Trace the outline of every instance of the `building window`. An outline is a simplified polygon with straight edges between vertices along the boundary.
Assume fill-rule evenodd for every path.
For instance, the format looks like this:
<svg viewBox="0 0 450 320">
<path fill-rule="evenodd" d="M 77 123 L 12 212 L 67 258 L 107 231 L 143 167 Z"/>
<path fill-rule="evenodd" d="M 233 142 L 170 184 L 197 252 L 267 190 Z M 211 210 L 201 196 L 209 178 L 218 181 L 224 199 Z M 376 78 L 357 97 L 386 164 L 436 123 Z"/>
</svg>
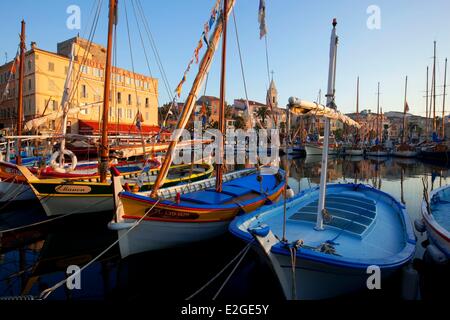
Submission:
<svg viewBox="0 0 450 320">
<path fill-rule="evenodd" d="M 87 66 L 83 65 L 81 67 L 81 72 L 84 74 L 88 74 L 89 72 L 89 68 Z"/>
<path fill-rule="evenodd" d="M 145 114 L 145 120 L 148 121 L 149 119 L 149 114 L 147 111 Z"/>
<path fill-rule="evenodd" d="M 123 115 L 122 108 L 119 108 L 118 111 L 118 117 L 119 119 L 123 118 Z"/>
<path fill-rule="evenodd" d="M 56 128 L 56 124 L 55 120 L 51 120 L 51 123 L 50 124 L 51 130 L 55 130 Z"/>
<path fill-rule="evenodd" d="M 139 96 L 137 96 L 137 105 L 140 106 L 141 104 L 141 97 Z"/>
<path fill-rule="evenodd" d="M 28 71 L 31 72 L 32 70 L 32 63 L 30 59 L 28 62 Z"/>
<path fill-rule="evenodd" d="M 128 77 L 126 77 L 125 80 L 126 84 L 129 85 L 131 84 L 131 79 Z"/>
<path fill-rule="evenodd" d="M 81 97 L 83 98 L 87 98 L 88 96 L 86 85 L 82 85 L 81 88 Z"/>
<path fill-rule="evenodd" d="M 149 89 L 149 85 L 148 82 L 144 82 L 144 89 L 148 90 Z"/>
<path fill-rule="evenodd" d="M 109 116 L 110 118 L 114 118 L 114 110 L 115 109 L 111 108 L 109 110 Z"/>
<path fill-rule="evenodd" d="M 58 102 L 55 100 L 53 100 L 53 111 L 57 111 L 58 107 Z"/>
<path fill-rule="evenodd" d="M 128 96 L 128 105 L 132 105 L 132 97 L 130 93 Z"/>
<path fill-rule="evenodd" d="M 56 85 L 54 81 L 55 80 L 49 79 L 48 80 L 48 90 L 51 91 L 56 91 Z"/>
<path fill-rule="evenodd" d="M 117 95 L 117 101 L 120 105 L 122 103 L 122 99 L 121 92 L 118 92 Z"/>
<path fill-rule="evenodd" d="M 50 62 L 48 64 L 48 71 L 53 72 L 54 72 L 55 68 L 55 67 L 54 63 Z"/>
<path fill-rule="evenodd" d="M 145 107 L 148 108 L 149 108 L 149 100 L 148 96 L 145 100 Z"/>
<path fill-rule="evenodd" d="M 88 108 L 83 108 L 80 113 L 84 115 L 88 115 L 89 111 Z M 88 104 L 86 103 L 83 105 L 85 106 Z"/>
</svg>

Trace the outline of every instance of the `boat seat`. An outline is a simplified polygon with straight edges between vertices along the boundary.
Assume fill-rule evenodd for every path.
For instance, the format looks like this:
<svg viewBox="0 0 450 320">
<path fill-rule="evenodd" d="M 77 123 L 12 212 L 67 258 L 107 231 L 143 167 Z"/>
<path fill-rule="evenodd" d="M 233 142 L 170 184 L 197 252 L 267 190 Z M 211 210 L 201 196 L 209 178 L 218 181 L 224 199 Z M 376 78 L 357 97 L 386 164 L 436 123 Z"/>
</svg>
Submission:
<svg viewBox="0 0 450 320">
<path fill-rule="evenodd" d="M 261 192 L 261 184 L 256 180 L 256 176 L 252 175 L 253 176 L 244 177 L 234 180 L 229 183 L 226 183 L 227 186 L 236 187 L 240 187 L 240 189 L 243 185 L 246 189 L 259 193 Z M 262 186 L 263 193 L 264 192 L 268 190 L 272 190 L 275 187 L 276 183 L 276 179 L 274 175 L 263 175 Z"/>
<path fill-rule="evenodd" d="M 332 220 L 323 224 L 340 229 L 360 236 L 373 225 L 376 217 L 376 208 L 375 201 L 366 198 L 360 197 L 354 195 L 350 196 L 341 194 L 342 195 L 331 195 L 326 197 L 326 204 L 325 206 L 328 212 L 332 216 Z M 315 222 L 317 219 L 318 201 L 314 201 L 303 207 L 289 218 L 290 220 L 297 221 Z"/>
<path fill-rule="evenodd" d="M 214 190 L 210 190 L 194 192 L 183 195 L 180 198 L 181 201 L 191 202 L 199 204 L 213 205 L 217 204 L 221 204 L 232 200 L 233 196 L 222 193 L 219 193 Z"/>
<path fill-rule="evenodd" d="M 232 186 L 228 185 L 224 185 L 222 189 L 222 193 L 228 195 L 235 197 L 239 197 L 247 194 L 251 192 L 252 192 L 252 190 L 244 187 Z M 209 189 L 206 191 L 210 191 L 213 189 Z M 215 190 L 216 189 L 212 190 L 215 191 Z"/>
</svg>

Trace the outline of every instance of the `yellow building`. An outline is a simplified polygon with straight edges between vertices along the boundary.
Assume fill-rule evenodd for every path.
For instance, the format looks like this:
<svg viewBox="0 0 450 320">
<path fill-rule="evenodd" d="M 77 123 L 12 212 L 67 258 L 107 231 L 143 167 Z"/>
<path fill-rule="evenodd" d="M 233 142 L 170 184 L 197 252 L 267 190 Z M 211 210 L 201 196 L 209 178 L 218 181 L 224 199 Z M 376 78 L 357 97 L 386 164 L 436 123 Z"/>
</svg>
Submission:
<svg viewBox="0 0 450 320">
<path fill-rule="evenodd" d="M 57 44 L 57 54 L 37 48 L 36 44 L 32 43 L 31 48 L 26 54 L 24 85 L 24 115 L 26 121 L 48 115 L 61 109 L 61 102 L 70 62 L 70 57 L 73 46 L 74 58 L 74 64 L 72 80 L 73 87 L 70 102 L 70 108 L 83 108 L 78 112 L 71 115 L 68 122 L 68 133 L 92 134 L 97 133 L 101 119 L 104 85 L 104 72 L 106 57 L 106 48 L 97 44 L 90 44 L 79 36 Z M 141 113 L 143 121 L 142 126 L 142 132 L 153 132 L 158 130 L 158 80 L 144 75 L 138 74 L 119 68 L 113 68 L 113 76 L 110 100 L 111 106 L 109 114 L 110 132 L 127 133 L 138 132 L 135 125 L 138 111 Z M 10 72 L 14 62 L 10 62 L 0 67 L 0 128 L 15 128 L 17 109 L 17 103 L 18 67 L 10 82 Z M 39 132 L 44 133 L 61 131 L 61 118 L 54 120 L 49 120 L 39 127 Z"/>
</svg>

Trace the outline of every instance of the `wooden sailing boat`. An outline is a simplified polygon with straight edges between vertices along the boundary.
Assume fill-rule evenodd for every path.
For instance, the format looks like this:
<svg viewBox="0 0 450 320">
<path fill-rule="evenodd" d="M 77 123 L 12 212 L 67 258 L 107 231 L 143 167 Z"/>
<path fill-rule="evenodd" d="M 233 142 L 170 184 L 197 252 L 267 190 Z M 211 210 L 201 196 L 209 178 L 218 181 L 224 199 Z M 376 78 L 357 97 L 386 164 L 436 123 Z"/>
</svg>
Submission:
<svg viewBox="0 0 450 320">
<path fill-rule="evenodd" d="M 380 120 L 380 83 L 378 83 L 377 100 L 377 120 L 376 118 L 377 123 L 376 127 L 377 131 L 377 136 L 375 145 L 369 148 L 366 153 L 369 156 L 381 157 L 385 157 L 388 156 L 388 152 L 384 146 L 382 140 L 381 130 L 382 120 L 382 115 Z"/>
<path fill-rule="evenodd" d="M 407 135 L 408 130 L 407 121 L 407 113 L 409 110 L 407 99 L 408 77 L 406 77 L 405 82 L 405 94 L 404 107 L 403 122 L 402 137 L 402 141 L 400 145 L 396 146 L 395 150 L 393 153 L 394 156 L 408 158 L 413 158 L 417 156 L 417 152 L 415 147 L 407 143 L 408 133 Z"/>
<path fill-rule="evenodd" d="M 225 233 L 230 222 L 237 214 L 250 212 L 254 210 L 268 202 L 275 201 L 281 194 L 285 186 L 282 169 L 273 174 L 263 175 L 257 170 L 247 170 L 223 175 L 223 169 L 222 164 L 216 164 L 216 178 L 180 187 L 175 190 L 170 191 L 159 190 L 160 184 L 165 178 L 172 159 L 172 151 L 176 146 L 178 139 L 173 139 L 153 189 L 151 193 L 138 194 L 129 192 L 120 192 L 121 186 L 119 179 L 115 179 L 117 211 L 115 220 L 110 223 L 110 228 L 119 231 L 121 256 L 124 257 L 141 252 L 185 245 L 194 242 L 205 240 Z M 194 81 L 178 123 L 177 129 L 184 129 L 194 107 L 194 100 L 202 84 L 211 65 L 213 56 L 219 44 L 219 40 L 222 34 L 222 57 L 219 122 L 219 129 L 224 133 L 225 86 L 227 23 L 228 18 L 236 0 L 224 0 L 222 9 L 210 39 L 208 48 L 199 66 L 199 71 Z M 223 156 L 223 138 L 220 142 L 220 151 Z M 139 227 L 129 231 L 139 220 Z"/>
<path fill-rule="evenodd" d="M 346 146 L 345 149 L 345 155 L 354 156 L 361 156 L 364 154 L 364 150 L 360 145 L 358 142 L 359 138 L 359 131 L 356 131 L 354 138 L 353 144 L 350 146 Z M 359 120 L 359 88 L 360 80 L 359 82 L 359 77 L 358 75 L 357 82 L 357 92 L 356 113 L 356 122 L 360 121 Z"/>
<path fill-rule="evenodd" d="M 405 207 L 389 195 L 369 186 L 358 184 L 327 184 L 327 148 L 329 129 L 329 120 L 327 117 L 325 127 L 325 143 L 322 161 L 320 186 L 302 192 L 284 202 L 261 208 L 251 214 L 237 217 L 230 225 L 230 230 L 233 235 L 247 243 L 253 245 L 277 276 L 286 299 L 326 299 L 367 289 L 367 267 L 375 265 L 379 267 L 383 278 L 392 276 L 413 258 L 415 250 L 415 237 Z M 327 106 L 334 105 L 334 82 L 337 48 L 336 21 L 334 21 L 331 39 L 329 84 Z"/>
<path fill-rule="evenodd" d="M 420 156 L 426 160 L 449 164 L 450 162 L 450 146 L 448 141 L 445 141 L 445 111 L 446 97 L 447 75 L 447 58 L 445 61 L 444 90 L 443 101 L 442 124 L 441 129 L 441 136 L 440 138 L 437 132 L 438 126 L 437 127 L 436 108 L 436 42 L 434 42 L 434 65 L 433 69 L 432 90 L 433 121 L 433 126 L 432 143 L 423 147 L 422 146 Z"/>
<path fill-rule="evenodd" d="M 26 167 L 20 166 L 18 168 L 45 210 L 48 216 L 112 211 L 113 207 L 113 191 L 111 181 L 107 181 L 110 167 L 108 137 L 109 99 L 105 98 L 103 102 L 101 152 L 98 168 L 99 173 L 91 177 L 78 178 L 76 181 L 67 179 L 39 179 L 30 172 Z M 167 178 L 159 182 L 161 186 L 167 183 L 171 185 L 209 177 L 212 172 L 210 165 L 206 164 L 171 167 Z M 108 42 L 106 56 L 104 91 L 104 97 L 110 97 L 110 92 L 112 65 L 112 56 L 113 28 L 117 21 L 115 16 L 117 11 L 117 0 L 110 0 L 109 7 Z M 121 175 L 118 169 L 114 172 L 127 179 L 123 182 L 136 186 L 143 186 L 143 190 L 150 189 L 155 182 L 158 170 L 152 170 L 153 160 L 146 160 L 145 173 L 139 168 Z"/>
</svg>

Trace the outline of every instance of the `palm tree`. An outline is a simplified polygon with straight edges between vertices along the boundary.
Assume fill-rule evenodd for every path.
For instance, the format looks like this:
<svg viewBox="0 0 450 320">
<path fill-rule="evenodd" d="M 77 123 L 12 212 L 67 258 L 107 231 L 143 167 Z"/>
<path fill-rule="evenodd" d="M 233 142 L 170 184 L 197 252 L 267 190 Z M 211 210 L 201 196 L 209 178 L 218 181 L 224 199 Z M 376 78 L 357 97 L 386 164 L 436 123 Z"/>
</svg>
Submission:
<svg viewBox="0 0 450 320">
<path fill-rule="evenodd" d="M 257 115 L 261 120 L 261 123 L 264 124 L 265 124 L 266 118 L 268 117 L 269 111 L 267 106 L 259 107 L 256 113 Z"/>
</svg>

